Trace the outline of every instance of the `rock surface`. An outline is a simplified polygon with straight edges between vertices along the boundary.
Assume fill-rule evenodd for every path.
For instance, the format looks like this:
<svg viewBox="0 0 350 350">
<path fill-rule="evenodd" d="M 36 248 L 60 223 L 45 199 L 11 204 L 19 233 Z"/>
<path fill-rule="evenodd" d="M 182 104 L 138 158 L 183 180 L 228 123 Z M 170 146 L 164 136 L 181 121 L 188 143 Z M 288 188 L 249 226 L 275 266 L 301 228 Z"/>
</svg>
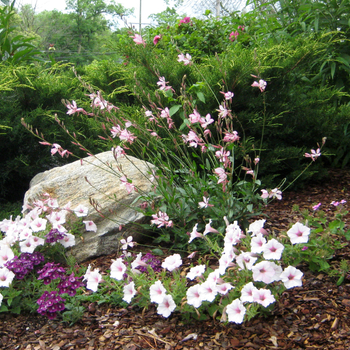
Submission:
<svg viewBox="0 0 350 350">
<path fill-rule="evenodd" d="M 115 160 L 112 151 L 108 151 L 59 167 L 37 174 L 31 181 L 29 190 L 25 193 L 24 204 L 29 203 L 39 198 L 45 193 L 58 200 L 59 206 L 62 207 L 70 201 L 72 210 L 80 204 L 89 208 L 88 215 L 83 220 L 93 220 L 97 226 L 97 232 L 84 232 L 81 240 L 76 238 L 76 245 L 70 250 L 78 262 L 94 257 L 107 254 L 111 254 L 117 251 L 120 238 L 132 235 L 135 241 L 141 239 L 142 231 L 139 226 L 131 225 L 132 222 L 141 223 L 145 221 L 143 214 L 129 207 L 140 193 L 149 192 L 153 186 L 150 180 L 150 172 L 156 166 L 130 156 L 118 158 L 118 162 Z M 133 191 L 129 194 L 120 179 L 123 175 L 132 180 L 132 184 L 137 188 L 138 192 Z M 97 212 L 90 203 L 91 199 L 98 203 L 98 209 L 102 215 Z M 120 224 L 124 227 L 119 230 Z"/>
</svg>

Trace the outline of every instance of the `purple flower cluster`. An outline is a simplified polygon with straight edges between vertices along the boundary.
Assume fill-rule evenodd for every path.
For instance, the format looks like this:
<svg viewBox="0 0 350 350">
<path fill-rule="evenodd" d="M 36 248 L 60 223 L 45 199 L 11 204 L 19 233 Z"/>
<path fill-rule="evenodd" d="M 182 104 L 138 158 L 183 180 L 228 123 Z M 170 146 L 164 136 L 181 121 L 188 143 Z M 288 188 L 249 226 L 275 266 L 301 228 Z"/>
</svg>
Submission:
<svg viewBox="0 0 350 350">
<path fill-rule="evenodd" d="M 59 294 L 63 294 L 66 293 L 70 296 L 74 296 L 76 293 L 76 289 L 83 286 L 84 284 L 79 280 L 83 278 L 74 276 L 74 273 L 70 274 L 72 275 L 61 277 L 61 281 L 58 285 L 57 287 L 59 290 Z"/>
<path fill-rule="evenodd" d="M 46 235 L 45 236 L 45 242 L 48 243 L 52 243 L 52 244 L 57 242 L 58 240 L 62 240 L 66 235 L 67 234 L 63 233 L 56 229 L 51 229 L 49 233 Z"/>
<path fill-rule="evenodd" d="M 155 256 L 150 253 L 148 253 L 143 256 L 142 256 L 141 260 L 149 265 L 154 271 L 154 272 L 158 272 L 162 271 L 161 263 Z M 147 267 L 143 266 L 138 266 L 137 269 L 141 271 L 143 273 L 147 273 Z"/>
<path fill-rule="evenodd" d="M 37 305 L 38 303 L 39 307 L 37 311 L 42 315 L 46 316 L 50 319 L 54 319 L 56 316 L 58 311 L 63 311 L 65 308 L 64 301 L 66 300 L 57 294 L 59 293 L 56 291 L 49 292 L 45 291 L 41 297 L 37 300 Z"/>
<path fill-rule="evenodd" d="M 38 271 L 39 276 L 38 280 L 42 279 L 44 284 L 47 285 L 51 283 L 51 281 L 59 278 L 64 279 L 66 270 L 62 267 L 60 267 L 60 264 L 50 263 L 46 263 L 42 269 Z"/>
<path fill-rule="evenodd" d="M 16 256 L 5 264 L 6 267 L 14 273 L 17 279 L 23 279 L 27 273 L 28 273 L 34 269 L 34 266 L 36 266 L 43 262 L 44 262 L 45 258 L 44 258 L 43 254 L 42 254 L 38 252 L 34 252 L 32 253 L 22 253 L 20 257 Z"/>
</svg>

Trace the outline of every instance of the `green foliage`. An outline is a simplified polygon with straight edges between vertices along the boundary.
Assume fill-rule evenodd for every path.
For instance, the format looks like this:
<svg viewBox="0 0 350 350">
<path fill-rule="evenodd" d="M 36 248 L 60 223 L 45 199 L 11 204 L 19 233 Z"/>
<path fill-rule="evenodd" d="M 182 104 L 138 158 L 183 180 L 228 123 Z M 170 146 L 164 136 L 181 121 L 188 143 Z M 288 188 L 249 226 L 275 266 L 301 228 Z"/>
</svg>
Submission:
<svg viewBox="0 0 350 350">
<path fill-rule="evenodd" d="M 0 61 L 5 61 L 9 63 L 17 64 L 23 62 L 36 60 L 35 56 L 41 53 L 31 44 L 32 38 L 27 38 L 21 34 L 13 35 L 16 28 L 13 24 L 14 17 L 16 13 L 14 9 L 14 5 L 15 1 L 13 3 L 2 8 L 0 8 Z"/>
</svg>

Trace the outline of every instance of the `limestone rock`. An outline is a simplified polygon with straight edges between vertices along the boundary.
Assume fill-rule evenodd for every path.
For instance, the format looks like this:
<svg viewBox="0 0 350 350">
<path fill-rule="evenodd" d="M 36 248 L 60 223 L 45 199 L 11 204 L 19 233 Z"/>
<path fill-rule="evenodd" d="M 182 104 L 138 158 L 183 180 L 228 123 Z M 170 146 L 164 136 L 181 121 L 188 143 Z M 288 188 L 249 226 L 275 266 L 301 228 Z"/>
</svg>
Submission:
<svg viewBox="0 0 350 350">
<path fill-rule="evenodd" d="M 24 203 L 30 203 L 39 198 L 45 193 L 49 193 L 51 197 L 57 199 L 61 208 L 70 201 L 72 210 L 80 204 L 89 208 L 88 216 L 83 220 L 93 220 L 97 226 L 97 232 L 84 232 L 81 240 L 77 237 L 75 246 L 71 249 L 71 253 L 75 256 L 78 262 L 97 256 L 114 253 L 118 248 L 119 238 L 132 235 L 136 241 L 141 238 L 142 228 L 129 224 L 134 222 L 141 223 L 145 221 L 143 214 L 133 210 L 130 206 L 140 193 L 149 192 L 153 186 L 150 180 L 150 171 L 156 167 L 149 163 L 130 156 L 118 158 L 118 162 L 114 159 L 112 151 L 108 151 L 59 167 L 37 174 L 31 181 L 29 190 L 25 194 Z M 132 184 L 138 189 L 138 193 L 133 191 L 129 194 L 120 179 L 123 175 L 132 180 Z M 90 204 L 91 199 L 98 203 L 98 208 L 103 217 Z M 124 228 L 120 231 L 118 227 L 122 224 Z"/>
</svg>

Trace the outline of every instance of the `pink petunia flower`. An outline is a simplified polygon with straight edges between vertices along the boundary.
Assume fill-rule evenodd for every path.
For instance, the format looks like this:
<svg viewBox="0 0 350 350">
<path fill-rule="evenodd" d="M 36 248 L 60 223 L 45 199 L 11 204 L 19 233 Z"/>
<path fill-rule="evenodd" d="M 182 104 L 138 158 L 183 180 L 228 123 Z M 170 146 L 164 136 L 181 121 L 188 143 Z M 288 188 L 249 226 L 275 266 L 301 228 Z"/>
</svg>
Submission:
<svg viewBox="0 0 350 350">
<path fill-rule="evenodd" d="M 287 234 L 290 239 L 290 240 L 293 245 L 299 243 L 307 243 L 310 233 L 310 228 L 306 226 L 299 222 L 296 222 L 287 232 Z"/>
<path fill-rule="evenodd" d="M 182 260 L 180 254 L 173 254 L 165 259 L 162 264 L 161 266 L 171 272 L 177 268 L 182 265 Z"/>
<path fill-rule="evenodd" d="M 126 266 L 123 262 L 123 259 L 121 258 L 117 258 L 119 259 L 114 260 L 110 267 L 110 277 L 115 279 L 118 280 L 123 280 L 125 272 L 126 272 Z"/>
<path fill-rule="evenodd" d="M 95 223 L 93 221 L 89 220 L 90 221 L 83 221 L 83 222 L 85 225 L 85 229 L 86 231 L 90 231 L 97 232 L 97 227 Z"/>
<path fill-rule="evenodd" d="M 156 35 L 153 39 L 153 40 L 154 45 L 158 45 L 157 44 L 161 38 L 161 36 L 160 35 Z"/>
<path fill-rule="evenodd" d="M 189 243 L 190 243 L 196 238 L 202 238 L 203 236 L 203 234 L 197 231 L 198 223 L 193 227 L 193 229 L 190 234 L 190 238 L 188 242 Z"/>
<path fill-rule="evenodd" d="M 288 266 L 288 267 L 284 269 L 280 276 L 281 281 L 282 281 L 287 289 L 293 288 L 294 287 L 298 287 L 302 286 L 302 281 L 303 273 L 299 270 L 292 266 Z"/>
<path fill-rule="evenodd" d="M 279 242 L 275 239 L 271 239 L 264 245 L 263 250 L 263 255 L 264 259 L 269 260 L 273 259 L 274 260 L 278 260 L 281 258 L 283 250 L 284 250 L 284 245 Z"/>
<path fill-rule="evenodd" d="M 133 281 L 126 285 L 124 286 L 123 291 L 124 293 L 123 300 L 127 302 L 128 303 L 130 303 L 133 297 L 135 296 L 136 292 L 135 287 L 135 283 Z"/>
<path fill-rule="evenodd" d="M 262 288 L 260 289 L 256 289 L 253 293 L 253 301 L 258 303 L 266 307 L 272 303 L 273 303 L 276 301 L 270 290 Z"/>
<path fill-rule="evenodd" d="M 158 280 L 152 285 L 151 285 L 149 290 L 150 292 L 150 301 L 156 303 L 161 303 L 165 296 L 167 291 L 166 290 L 160 280 Z"/>
<path fill-rule="evenodd" d="M 229 322 L 233 322 L 238 324 L 242 324 L 246 311 L 246 309 L 240 299 L 234 299 L 232 303 L 227 305 L 226 310 L 226 314 L 227 312 Z"/>
<path fill-rule="evenodd" d="M 200 307 L 202 303 L 202 300 L 200 292 L 200 286 L 201 285 L 197 284 L 190 287 L 189 287 L 186 293 L 187 299 L 187 304 L 194 306 L 196 308 Z"/>
<path fill-rule="evenodd" d="M 158 304 L 157 313 L 161 315 L 166 318 L 169 317 L 173 310 L 174 311 L 176 307 L 176 305 L 171 295 L 165 295 L 161 303 Z"/>
</svg>

